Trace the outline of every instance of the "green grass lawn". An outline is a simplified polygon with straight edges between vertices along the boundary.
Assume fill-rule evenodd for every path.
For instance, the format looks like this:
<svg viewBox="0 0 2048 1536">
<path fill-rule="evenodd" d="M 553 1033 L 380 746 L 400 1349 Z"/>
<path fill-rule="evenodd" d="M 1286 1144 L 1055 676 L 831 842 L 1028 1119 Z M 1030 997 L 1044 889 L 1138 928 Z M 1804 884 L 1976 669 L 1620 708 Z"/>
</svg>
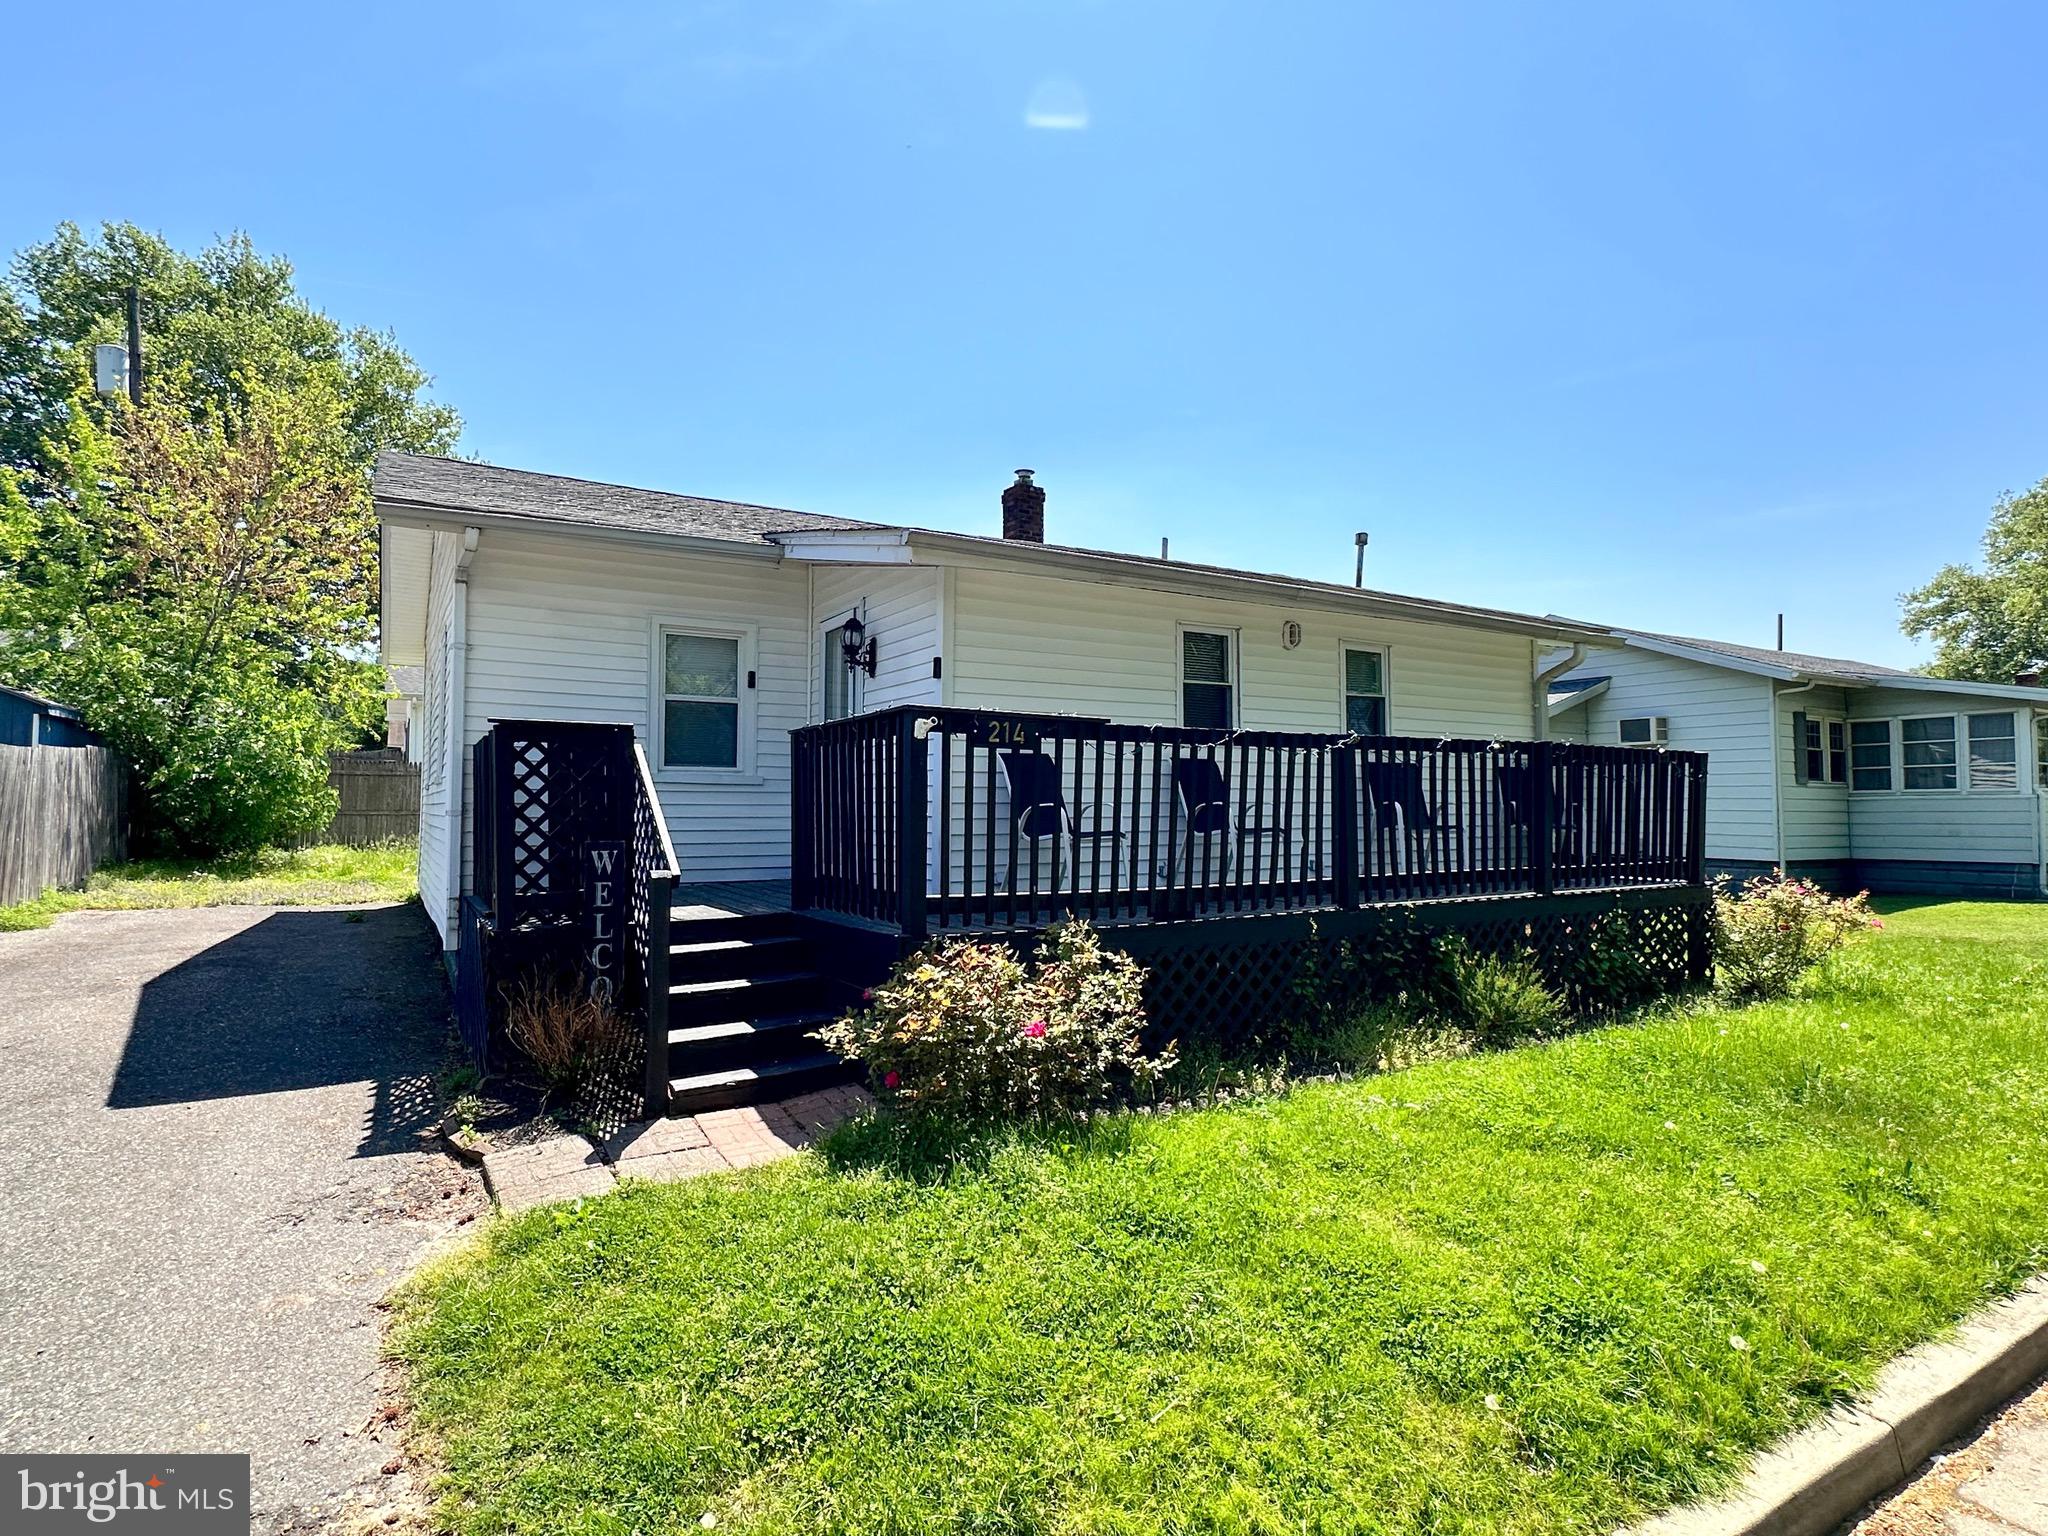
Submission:
<svg viewBox="0 0 2048 1536">
<path fill-rule="evenodd" d="M 265 905 L 330 905 L 409 900 L 416 892 L 417 845 L 411 842 L 395 842 L 368 848 L 326 845 L 294 850 L 269 850 L 208 861 L 148 860 L 109 866 L 95 873 L 85 890 L 47 892 L 40 898 L 0 909 L 0 932 L 46 927 L 56 914 L 78 910 L 196 907 L 238 904 Z"/>
<path fill-rule="evenodd" d="M 498 1221 L 401 1292 L 393 1345 L 410 1373 L 422 1449 L 444 1469 L 445 1517 L 460 1532 L 660 1532 L 696 1529 L 892 1532 L 1593 1532 L 1727 1482 L 1750 1452 L 1868 1383 L 1879 1365 L 2048 1263 L 2048 907 L 1900 903 L 1882 932 L 1827 965 L 1795 1000 L 1732 1011 L 1700 1006 L 1518 1052 L 1464 1057 L 1230 1108 L 1114 1121 L 1087 1135 L 986 1145 L 940 1174 L 896 1170 L 845 1133 L 827 1155 Z"/>
</svg>

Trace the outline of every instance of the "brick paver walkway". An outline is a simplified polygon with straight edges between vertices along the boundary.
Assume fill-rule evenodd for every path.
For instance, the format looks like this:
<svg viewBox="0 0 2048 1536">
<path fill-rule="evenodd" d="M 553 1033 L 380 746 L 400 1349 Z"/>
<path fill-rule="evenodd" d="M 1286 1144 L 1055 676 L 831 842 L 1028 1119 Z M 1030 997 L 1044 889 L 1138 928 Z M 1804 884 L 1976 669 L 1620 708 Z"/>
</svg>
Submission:
<svg viewBox="0 0 2048 1536">
<path fill-rule="evenodd" d="M 490 1154 L 485 1161 L 485 1179 L 501 1207 L 510 1211 L 550 1202 L 603 1194 L 621 1177 L 664 1182 L 758 1165 L 795 1154 L 874 1102 L 866 1088 L 844 1084 L 773 1104 L 720 1110 L 628 1126 L 599 1146 L 580 1136 L 567 1135 Z"/>
</svg>

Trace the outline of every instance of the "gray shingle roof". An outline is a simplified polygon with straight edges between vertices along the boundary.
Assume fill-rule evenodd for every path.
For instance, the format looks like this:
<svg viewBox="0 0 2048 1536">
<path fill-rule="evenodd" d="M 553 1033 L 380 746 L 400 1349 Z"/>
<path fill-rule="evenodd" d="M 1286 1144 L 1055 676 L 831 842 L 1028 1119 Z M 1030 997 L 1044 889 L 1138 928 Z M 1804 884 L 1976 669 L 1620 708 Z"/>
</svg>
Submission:
<svg viewBox="0 0 2048 1536">
<path fill-rule="evenodd" d="M 377 501 L 453 511 L 519 517 L 600 528 L 686 536 L 750 544 L 770 542 L 768 535 L 844 531 L 881 531 L 1002 549 L 1014 555 L 1032 550 L 1157 571 L 1163 575 L 1224 577 L 1283 596 L 1336 596 L 1424 617 L 1436 615 L 1548 634 L 1596 629 L 1573 621 L 1452 603 L 1303 578 L 1074 546 L 1025 544 L 995 536 L 920 529 L 647 490 L 386 449 L 379 454 L 372 484 Z"/>
<path fill-rule="evenodd" d="M 581 525 L 758 544 L 771 532 L 865 529 L 880 526 L 848 519 L 630 487 L 386 449 L 377 455 L 372 488 L 377 500 Z"/>
<path fill-rule="evenodd" d="M 1650 639 L 1663 641 L 1756 664 L 1778 667 L 1805 673 L 1827 675 L 1860 682 L 1881 682 L 1887 679 L 1921 679 L 1921 674 L 1872 663 L 1740 645 L 1728 642 L 1650 632 L 1628 631 L 1622 633 L 1639 633 Z"/>
</svg>

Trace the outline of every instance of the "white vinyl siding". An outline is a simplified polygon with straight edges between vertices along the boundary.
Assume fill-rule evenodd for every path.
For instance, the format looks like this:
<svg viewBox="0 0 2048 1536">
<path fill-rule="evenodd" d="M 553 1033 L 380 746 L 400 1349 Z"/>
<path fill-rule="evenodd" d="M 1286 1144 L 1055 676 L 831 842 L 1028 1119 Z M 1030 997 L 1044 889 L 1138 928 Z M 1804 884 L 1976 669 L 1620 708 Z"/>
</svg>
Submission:
<svg viewBox="0 0 2048 1536">
<path fill-rule="evenodd" d="M 943 571 L 924 567 L 820 567 L 811 574 L 813 622 L 819 626 L 844 613 L 857 612 L 876 647 L 876 674 L 871 678 L 862 673 L 857 678 L 857 708 L 866 711 L 908 703 L 941 703 L 941 679 L 933 677 L 933 660 L 940 656 Z M 820 626 L 817 664 L 822 674 L 811 681 L 812 697 L 823 703 L 825 661 Z"/>
<path fill-rule="evenodd" d="M 1778 766 L 1784 860 L 1792 864 L 1846 859 L 1852 855 L 1847 785 L 1830 777 L 1829 728 L 1842 723 L 1847 711 L 1844 690 L 1822 687 L 1782 695 L 1778 700 L 1779 726 Z M 1810 769 L 1809 750 L 1818 741 L 1820 775 L 1799 783 L 1801 768 Z M 1809 730 L 1805 741 L 1797 739 L 1798 719 L 1803 716 Z"/>
<path fill-rule="evenodd" d="M 1573 677 L 1605 676 L 1612 679 L 1606 689 L 1580 707 L 1560 714 L 1558 737 L 1600 743 L 1615 743 L 1620 719 L 1660 715 L 1667 717 L 1670 749 L 1707 752 L 1709 759 L 1707 809 L 1707 854 L 1712 860 L 1774 860 L 1777 856 L 1772 739 L 1772 696 L 1769 681 L 1752 675 L 1640 650 L 1591 650 Z"/>
<path fill-rule="evenodd" d="M 1888 791 L 1858 791 L 1850 796 L 1851 832 L 1857 858 L 2024 864 L 2041 863 L 2043 800 L 2024 783 L 1995 788 L 1972 784 L 1968 764 L 1969 718 L 1973 715 L 2002 714 L 2020 707 L 1999 701 L 1955 695 L 1938 696 L 1916 689 L 1855 690 L 1850 696 L 1852 731 L 1857 722 L 1889 722 L 1892 745 L 1893 787 Z M 1957 787 L 1950 789 L 1906 789 L 1903 722 L 1933 717 L 1954 721 Z M 1921 757 L 1940 757 L 1939 749 Z M 1948 739 L 1936 732 L 1938 745 Z"/>
<path fill-rule="evenodd" d="M 686 881 L 783 878 L 788 870 L 789 731 L 811 719 L 809 575 L 804 568 L 775 562 L 493 528 L 485 532 L 470 571 L 466 739 L 478 740 L 493 718 L 536 718 L 631 723 L 656 762 L 655 645 L 662 626 L 752 635 L 755 680 L 748 731 L 751 769 L 737 773 L 657 772 L 657 788 Z M 474 840 L 474 801 L 465 823 L 466 843 Z"/>
<path fill-rule="evenodd" d="M 1331 732 L 1343 719 L 1343 646 L 1383 648 L 1387 655 L 1389 728 L 1394 734 L 1525 739 L 1532 735 L 1530 641 L 1524 637 L 1402 620 L 1373 621 L 1274 604 L 1185 596 L 1079 580 L 964 567 L 955 571 L 951 605 L 950 702 L 963 707 L 1101 716 L 1122 722 L 1172 724 L 1180 718 L 1180 631 L 1236 632 L 1235 679 L 1237 722 L 1241 728 Z M 1285 646 L 1283 625 L 1291 619 L 1302 626 L 1301 644 Z"/>
</svg>

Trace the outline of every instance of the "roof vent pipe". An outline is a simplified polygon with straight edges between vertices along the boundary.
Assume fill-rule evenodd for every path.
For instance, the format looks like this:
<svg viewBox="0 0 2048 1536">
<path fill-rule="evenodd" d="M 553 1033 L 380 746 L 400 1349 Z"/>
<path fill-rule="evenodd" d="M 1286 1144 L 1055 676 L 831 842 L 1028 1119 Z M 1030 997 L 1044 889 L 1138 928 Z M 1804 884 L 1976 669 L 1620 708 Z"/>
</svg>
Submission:
<svg viewBox="0 0 2048 1536">
<path fill-rule="evenodd" d="M 1002 492 L 1002 533 L 1004 540 L 1044 543 L 1044 516 L 1045 490 L 1033 483 L 1033 470 L 1026 468 L 1016 470 L 1016 481 Z"/>
</svg>

